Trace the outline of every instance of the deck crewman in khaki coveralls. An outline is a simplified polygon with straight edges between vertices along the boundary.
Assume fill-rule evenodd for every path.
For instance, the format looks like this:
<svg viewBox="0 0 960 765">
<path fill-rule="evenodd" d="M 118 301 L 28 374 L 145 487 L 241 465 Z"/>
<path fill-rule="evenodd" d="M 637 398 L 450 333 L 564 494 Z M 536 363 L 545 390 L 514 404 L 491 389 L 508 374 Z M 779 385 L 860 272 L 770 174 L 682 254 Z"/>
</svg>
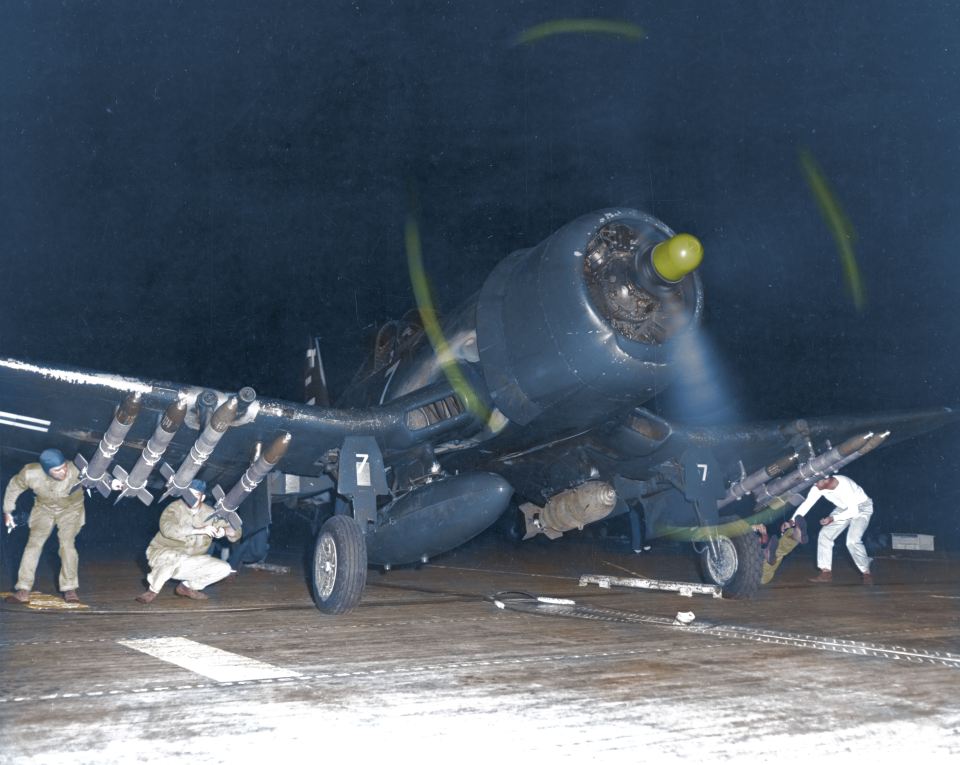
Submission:
<svg viewBox="0 0 960 765">
<path fill-rule="evenodd" d="M 35 498 L 28 524 L 30 532 L 22 557 L 14 594 L 8 596 L 7 602 L 28 604 L 42 547 L 56 526 L 61 563 L 59 585 L 66 603 L 78 603 L 78 557 L 74 541 L 85 521 L 84 494 L 79 483 L 79 470 L 71 463 L 67 462 L 62 452 L 56 449 L 48 449 L 40 453 L 40 462 L 27 464 L 10 480 L 3 498 L 4 524 L 11 530 L 14 526 L 12 514 L 19 496 L 27 491 L 33 491 Z"/>
<path fill-rule="evenodd" d="M 171 502 L 162 512 L 159 522 L 159 530 L 148 546 L 146 554 L 151 570 L 147 577 L 149 588 L 135 600 L 145 604 L 151 603 L 169 579 L 181 579 L 174 591 L 178 596 L 204 601 L 208 596 L 202 592 L 205 587 L 227 577 L 232 571 L 230 564 L 206 554 L 213 539 L 226 537 L 231 542 L 237 541 L 242 533 L 221 520 L 206 521 L 215 510 L 204 502 L 206 483 L 195 479 L 190 485 L 191 490 L 185 498 Z"/>
</svg>

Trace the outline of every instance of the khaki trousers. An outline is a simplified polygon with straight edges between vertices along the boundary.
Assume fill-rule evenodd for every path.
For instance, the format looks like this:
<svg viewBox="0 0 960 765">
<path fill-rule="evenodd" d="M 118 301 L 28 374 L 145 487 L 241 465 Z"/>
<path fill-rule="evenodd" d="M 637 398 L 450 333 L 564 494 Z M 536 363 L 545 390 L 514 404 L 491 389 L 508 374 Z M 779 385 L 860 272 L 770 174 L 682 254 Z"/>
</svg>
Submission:
<svg viewBox="0 0 960 765">
<path fill-rule="evenodd" d="M 767 584 L 772 580 L 784 557 L 794 550 L 799 543 L 790 533 L 785 533 L 779 539 L 775 553 L 775 561 L 771 564 L 765 560 L 763 564 L 761 584 Z"/>
<path fill-rule="evenodd" d="M 150 591 L 158 593 L 169 579 L 179 580 L 190 589 L 200 591 L 209 585 L 227 577 L 232 570 L 229 564 L 219 559 L 203 553 L 191 555 L 169 550 L 160 553 L 150 560 L 151 571 L 147 576 Z"/>
<path fill-rule="evenodd" d="M 61 564 L 59 576 L 60 591 L 65 591 L 78 589 L 78 556 L 74 543 L 76 537 L 85 522 L 85 513 L 83 507 L 66 509 L 52 509 L 35 504 L 31 512 L 28 526 L 30 533 L 21 561 L 16 589 L 29 591 L 33 588 L 36 570 L 43 546 L 56 526 L 57 531 Z"/>
</svg>

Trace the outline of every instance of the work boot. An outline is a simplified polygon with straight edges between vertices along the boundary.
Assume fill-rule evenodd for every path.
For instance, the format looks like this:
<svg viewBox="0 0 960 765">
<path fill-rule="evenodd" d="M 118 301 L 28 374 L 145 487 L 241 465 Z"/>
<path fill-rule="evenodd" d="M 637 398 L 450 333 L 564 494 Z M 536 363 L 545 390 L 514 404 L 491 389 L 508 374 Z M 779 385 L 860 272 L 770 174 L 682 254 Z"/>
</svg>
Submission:
<svg viewBox="0 0 960 765">
<path fill-rule="evenodd" d="M 199 591 L 194 590 L 188 587 L 184 583 L 179 583 L 175 589 L 175 594 L 179 596 L 195 600 L 204 600 L 209 599 L 207 595 Z"/>
<path fill-rule="evenodd" d="M 763 551 L 764 553 L 764 559 L 771 567 L 776 561 L 776 554 L 779 543 L 779 539 L 775 537 L 771 537 Z"/>
<path fill-rule="evenodd" d="M 135 598 L 136 601 L 144 604 L 148 604 L 153 602 L 156 598 L 158 594 L 149 589 Z"/>
<path fill-rule="evenodd" d="M 795 520 L 795 527 L 791 530 L 794 537 L 799 544 L 806 544 L 808 540 L 805 516 L 798 516 Z"/>
<path fill-rule="evenodd" d="M 871 573 L 868 571 L 862 574 L 863 585 L 870 586 L 874 585 L 874 581 Z"/>
<path fill-rule="evenodd" d="M 70 603 L 80 603 L 80 601 L 77 590 L 72 589 L 63 592 L 63 598 L 65 602 Z"/>
<path fill-rule="evenodd" d="M 817 577 L 812 578 L 808 579 L 809 582 L 818 583 L 828 583 L 832 582 L 832 570 L 821 570 Z"/>
<path fill-rule="evenodd" d="M 5 598 L 5 602 L 15 604 L 28 604 L 30 601 L 30 590 L 17 589 L 13 593 Z"/>
</svg>

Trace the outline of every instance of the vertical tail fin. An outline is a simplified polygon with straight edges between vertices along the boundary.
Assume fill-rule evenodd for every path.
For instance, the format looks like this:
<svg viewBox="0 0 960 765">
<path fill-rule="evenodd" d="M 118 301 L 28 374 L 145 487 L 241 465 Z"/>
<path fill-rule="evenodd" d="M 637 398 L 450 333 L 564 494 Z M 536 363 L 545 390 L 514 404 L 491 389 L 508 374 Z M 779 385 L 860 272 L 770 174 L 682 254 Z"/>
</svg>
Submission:
<svg viewBox="0 0 960 765">
<path fill-rule="evenodd" d="M 326 407 L 330 405 L 330 401 L 320 348 L 320 337 L 311 337 L 306 353 L 304 377 L 304 390 L 305 402 L 309 405 Z"/>
</svg>

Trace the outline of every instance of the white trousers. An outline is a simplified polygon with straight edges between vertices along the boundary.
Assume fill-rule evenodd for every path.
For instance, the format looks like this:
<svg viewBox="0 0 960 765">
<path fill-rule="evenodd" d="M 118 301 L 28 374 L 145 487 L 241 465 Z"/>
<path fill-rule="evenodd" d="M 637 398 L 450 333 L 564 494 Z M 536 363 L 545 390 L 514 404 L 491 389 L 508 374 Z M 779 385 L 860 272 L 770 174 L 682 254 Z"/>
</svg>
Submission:
<svg viewBox="0 0 960 765">
<path fill-rule="evenodd" d="M 169 579 L 178 579 L 188 588 L 199 591 L 211 584 L 221 580 L 228 576 L 232 570 L 229 563 L 205 554 L 189 555 L 169 551 L 159 554 L 152 564 L 147 579 L 151 591 L 158 593 Z"/>
<path fill-rule="evenodd" d="M 822 570 L 832 570 L 833 544 L 843 531 L 847 529 L 847 538 L 846 545 L 858 569 L 863 573 L 869 572 L 871 561 L 862 542 L 862 538 L 869 524 L 873 510 L 872 503 L 863 503 L 857 516 L 851 519 L 841 520 L 834 520 L 831 524 L 821 527 L 818 538 L 817 557 L 817 566 Z"/>
</svg>

